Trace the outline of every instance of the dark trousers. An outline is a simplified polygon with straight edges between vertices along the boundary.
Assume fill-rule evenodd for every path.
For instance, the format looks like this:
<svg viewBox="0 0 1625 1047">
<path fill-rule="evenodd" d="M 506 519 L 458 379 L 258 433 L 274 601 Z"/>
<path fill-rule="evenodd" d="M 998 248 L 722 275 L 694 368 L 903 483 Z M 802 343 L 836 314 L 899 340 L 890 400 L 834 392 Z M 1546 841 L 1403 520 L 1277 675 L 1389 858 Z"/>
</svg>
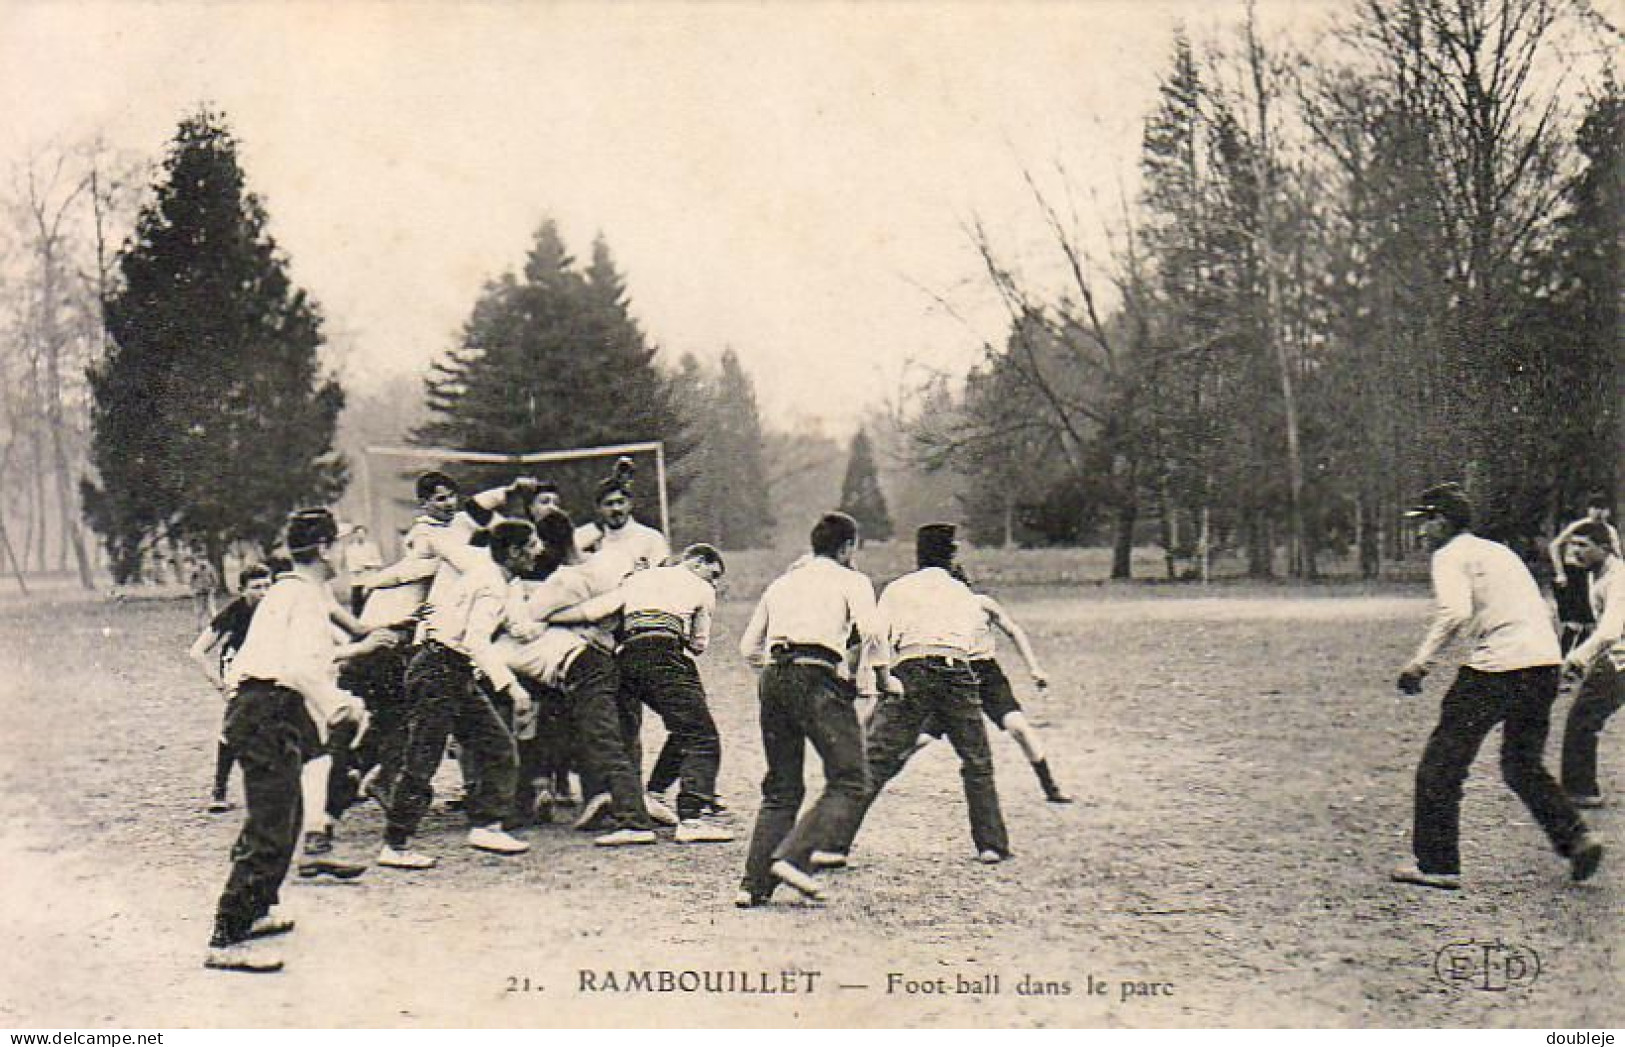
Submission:
<svg viewBox="0 0 1625 1047">
<path fill-rule="evenodd" d="M 227 794 L 230 772 L 235 760 L 235 756 L 230 746 L 222 736 L 217 743 L 216 760 L 212 791 L 212 796 L 217 799 L 224 799 Z"/>
<path fill-rule="evenodd" d="M 362 776 L 374 767 L 379 767 L 378 782 L 388 784 L 397 778 L 405 748 L 409 714 L 404 675 L 412 654 L 411 647 L 403 646 L 384 648 L 345 663 L 339 675 L 339 685 L 362 700 L 369 713 L 370 723 L 360 745 L 348 754 L 348 765 Z"/>
<path fill-rule="evenodd" d="M 678 638 L 659 637 L 633 639 L 624 644 L 617 658 L 624 701 L 646 705 L 660 716 L 669 733 L 666 747 L 674 749 L 667 761 L 677 763 L 681 785 L 677 803 L 679 817 L 687 819 L 699 816 L 713 802 L 721 755 L 720 736 L 709 709 L 699 672 Z"/>
<path fill-rule="evenodd" d="M 219 900 L 211 945 L 230 945 L 247 939 L 251 925 L 278 901 L 280 888 L 294 855 L 302 825 L 301 770 L 306 757 L 318 750 L 317 732 L 306 711 L 303 698 L 293 690 L 258 680 L 243 680 L 229 702 L 224 734 L 241 767 L 246 810 L 244 823 L 231 851 L 232 869 Z"/>
<path fill-rule="evenodd" d="M 826 848 L 859 819 L 869 789 L 861 729 L 854 706 L 855 692 L 851 684 L 840 679 L 832 668 L 796 663 L 772 664 L 763 670 L 759 683 L 760 725 L 767 770 L 762 782 L 762 799 L 749 846 L 742 886 L 756 894 L 765 894 L 772 885 L 771 862 L 783 859 L 806 871 L 812 851 Z M 806 744 L 810 742 L 822 762 L 826 787 L 805 815 L 797 819 L 805 795 L 804 766 Z"/>
<path fill-rule="evenodd" d="M 680 779 L 684 752 L 675 734 L 669 733 L 648 776 L 647 788 L 650 793 L 663 794 Z"/>
<path fill-rule="evenodd" d="M 565 673 L 562 687 L 571 707 L 571 722 L 578 744 L 577 752 L 583 767 L 584 793 L 591 795 L 587 785 L 609 793 L 612 800 L 611 812 L 615 827 L 645 829 L 651 826 L 644 804 L 640 769 L 628 749 L 623 694 L 615 657 L 591 645 L 578 654 Z"/>
<path fill-rule="evenodd" d="M 1606 656 L 1592 664 L 1580 685 L 1566 720 L 1562 747 L 1561 776 L 1564 789 L 1570 796 L 1599 796 L 1601 791 L 1597 779 L 1598 737 L 1609 718 L 1625 704 L 1625 682 Z"/>
<path fill-rule="evenodd" d="M 974 846 L 979 852 L 990 850 L 1008 857 L 1011 853 L 994 780 L 992 759 L 983 719 L 977 675 L 965 661 L 949 663 L 936 657 L 906 660 L 893 670 L 905 693 L 882 695 L 869 723 L 866 757 L 870 785 L 867 800 L 843 842 L 849 847 L 867 811 L 886 784 L 899 773 L 913 752 L 922 728 L 929 719 L 943 729 L 961 761 L 961 774 Z"/>
<path fill-rule="evenodd" d="M 561 781 L 567 786 L 569 773 L 576 763 L 576 737 L 569 698 L 560 690 L 529 679 L 521 679 L 533 702 L 535 726 L 534 737 L 517 739 L 519 766 L 517 805 L 522 816 L 528 818 L 536 797 L 536 783 L 541 780 L 546 788 L 556 789 Z"/>
<path fill-rule="evenodd" d="M 389 798 L 386 842 L 395 847 L 403 846 L 416 830 L 433 799 L 432 778 L 441 761 L 448 737 L 455 737 L 461 752 L 467 755 L 478 772 L 468 784 L 466 811 L 473 826 L 500 823 L 511 817 L 517 778 L 517 754 L 511 730 L 488 696 L 475 684 L 473 666 L 467 657 L 431 640 L 421 646 L 413 657 L 406 672 L 406 694 L 410 712 L 402 770 Z"/>
<path fill-rule="evenodd" d="M 1463 666 L 1442 701 L 1440 720 L 1430 736 L 1417 771 L 1413 849 L 1421 871 L 1438 874 L 1459 874 L 1459 814 L 1463 783 L 1484 739 L 1497 724 L 1503 725 L 1501 767 L 1504 780 L 1529 809 L 1559 854 L 1566 856 L 1586 826 L 1541 762 L 1549 727 L 1550 710 L 1557 694 L 1558 670 L 1554 665 L 1503 672 L 1484 672 Z"/>
</svg>

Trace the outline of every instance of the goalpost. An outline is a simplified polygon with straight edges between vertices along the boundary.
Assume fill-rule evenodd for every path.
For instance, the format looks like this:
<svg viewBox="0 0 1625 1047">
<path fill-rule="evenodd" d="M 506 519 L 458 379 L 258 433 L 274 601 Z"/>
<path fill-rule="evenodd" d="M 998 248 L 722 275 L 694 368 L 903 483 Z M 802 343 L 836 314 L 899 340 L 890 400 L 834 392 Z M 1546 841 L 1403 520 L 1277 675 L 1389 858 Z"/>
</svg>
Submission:
<svg viewBox="0 0 1625 1047">
<path fill-rule="evenodd" d="M 625 456 L 652 455 L 654 459 L 660 526 L 663 533 L 670 536 L 670 511 L 663 441 L 650 441 L 603 446 L 511 454 L 462 449 L 379 446 L 365 447 L 361 462 L 360 477 L 363 521 L 379 544 L 394 544 L 395 528 L 382 525 L 384 505 L 380 499 L 381 477 L 375 475 L 371 464 L 374 457 L 421 464 L 425 468 L 460 463 L 522 467 L 585 461 L 593 459 Z"/>
</svg>

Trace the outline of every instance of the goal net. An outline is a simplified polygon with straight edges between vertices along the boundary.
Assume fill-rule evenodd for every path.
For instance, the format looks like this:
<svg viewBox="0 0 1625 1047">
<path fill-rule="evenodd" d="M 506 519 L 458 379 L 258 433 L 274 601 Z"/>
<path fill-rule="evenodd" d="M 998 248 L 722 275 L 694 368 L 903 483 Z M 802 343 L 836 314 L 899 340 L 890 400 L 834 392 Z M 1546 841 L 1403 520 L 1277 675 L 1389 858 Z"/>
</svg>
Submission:
<svg viewBox="0 0 1625 1047">
<path fill-rule="evenodd" d="M 364 524 L 387 557 L 394 558 L 401 553 L 401 538 L 418 511 L 414 488 L 417 475 L 430 470 L 440 470 L 457 481 L 466 495 L 505 484 L 522 475 L 557 484 L 564 508 L 578 526 L 593 519 L 595 485 L 611 473 L 615 459 L 625 456 L 634 462 L 635 517 L 670 534 L 669 501 L 663 443 L 657 441 L 512 454 L 459 449 L 374 446 L 365 448 L 355 480 L 342 507 L 353 522 Z"/>
</svg>

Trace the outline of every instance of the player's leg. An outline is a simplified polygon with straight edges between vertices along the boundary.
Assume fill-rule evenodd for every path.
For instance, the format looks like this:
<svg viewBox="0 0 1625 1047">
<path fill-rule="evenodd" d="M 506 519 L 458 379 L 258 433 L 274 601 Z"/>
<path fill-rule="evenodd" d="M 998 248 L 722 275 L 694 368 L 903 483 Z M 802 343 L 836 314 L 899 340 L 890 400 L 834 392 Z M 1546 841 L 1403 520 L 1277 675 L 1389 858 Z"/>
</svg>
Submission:
<svg viewBox="0 0 1625 1047">
<path fill-rule="evenodd" d="M 583 791 L 589 792 L 588 785 L 607 791 L 612 831 L 594 842 L 606 846 L 656 843 L 645 806 L 641 777 L 626 749 L 620 706 L 621 685 L 615 658 L 591 646 L 582 650 L 569 665 L 562 684 L 570 704 L 583 770 Z M 591 811 L 588 807 L 576 827 L 584 829 L 592 827 L 584 820 Z"/>
<path fill-rule="evenodd" d="M 392 788 L 388 790 L 384 846 L 378 860 L 380 865 L 408 868 L 426 868 L 434 864 L 434 858 L 410 852 L 408 845 L 433 799 L 432 779 L 441 761 L 454 717 L 456 692 L 468 686 L 467 676 L 452 661 L 457 655 L 438 643 L 421 644 L 411 660 L 405 676 L 406 701 L 410 710 L 400 772 Z"/>
<path fill-rule="evenodd" d="M 777 853 L 782 855 L 782 842 L 797 824 L 797 816 L 805 795 L 804 772 L 805 738 L 797 708 L 799 701 L 798 681 L 789 667 L 773 665 L 764 669 L 758 685 L 760 731 L 767 768 L 761 785 L 761 800 L 751 837 L 737 903 L 744 907 L 765 902 L 771 895 L 776 882 L 770 871 Z"/>
<path fill-rule="evenodd" d="M 466 813 L 471 827 L 468 838 L 469 846 L 499 854 L 520 854 L 530 849 L 528 843 L 511 836 L 503 828 L 513 820 L 518 774 L 518 752 L 510 724 L 511 704 L 497 701 L 483 683 L 473 682 L 470 671 L 470 685 L 462 689 L 456 702 L 451 731 L 474 774 L 468 784 Z"/>
<path fill-rule="evenodd" d="M 1597 772 L 1599 735 L 1609 719 L 1625 701 L 1625 680 L 1606 657 L 1590 667 L 1580 685 L 1566 719 L 1562 745 L 1561 776 L 1564 790 L 1577 805 L 1590 807 L 1602 805 L 1602 798 Z"/>
<path fill-rule="evenodd" d="M 674 743 L 681 756 L 679 771 L 680 792 L 677 801 L 677 813 L 680 821 L 693 821 L 701 818 L 708 809 L 714 796 L 721 755 L 720 736 L 708 706 L 703 686 L 696 666 L 677 643 L 646 643 L 652 657 L 648 669 L 655 683 L 647 692 L 647 700 L 664 722 L 669 733 L 668 743 Z"/>
<path fill-rule="evenodd" d="M 1416 773 L 1412 846 L 1418 872 L 1426 876 L 1458 877 L 1460 872 L 1459 839 L 1459 817 L 1463 783 L 1485 737 L 1505 716 L 1504 696 L 1493 687 L 1492 675 L 1463 666 L 1441 702 L 1440 718 L 1427 743 Z"/>
<path fill-rule="evenodd" d="M 989 864 L 1010 857 L 1012 853 L 996 790 L 991 753 L 984 724 L 977 675 L 967 667 L 934 667 L 922 673 L 918 689 L 946 730 L 946 735 L 961 760 L 961 774 L 974 845 L 980 858 Z"/>
<path fill-rule="evenodd" d="M 683 751 L 674 734 L 669 733 L 649 774 L 647 785 L 647 792 L 657 795 L 665 795 L 680 777 L 683 755 Z"/>
<path fill-rule="evenodd" d="M 223 733 L 217 740 L 215 765 L 211 797 L 208 809 L 211 813 L 221 813 L 233 809 L 228 797 L 229 779 L 235 756 L 229 743 Z"/>
<path fill-rule="evenodd" d="M 1585 822 L 1544 765 L 1543 754 L 1549 731 L 1550 710 L 1558 691 L 1558 668 L 1538 667 L 1504 674 L 1508 712 L 1503 728 L 1501 764 L 1504 779 L 1523 802 L 1544 830 L 1556 853 L 1570 861 L 1572 876 L 1576 881 L 1588 879 L 1595 872 L 1602 855 L 1602 846 L 1589 836 Z"/>
<path fill-rule="evenodd" d="M 814 854 L 845 855 L 843 830 L 861 810 L 869 791 L 868 768 L 864 753 L 864 736 L 855 711 L 855 695 L 852 686 L 830 670 L 807 666 L 794 666 L 799 698 L 796 710 L 804 732 L 822 761 L 825 787 L 813 806 L 781 843 L 774 855 L 807 870 L 820 867 Z"/>
<path fill-rule="evenodd" d="M 987 719 L 1010 736 L 1022 751 L 1039 782 L 1048 803 L 1067 804 L 1073 801 L 1057 784 L 1036 730 L 1026 718 L 1009 680 L 996 660 L 988 659 L 974 662 L 983 712 Z"/>
<path fill-rule="evenodd" d="M 903 686 L 903 693 L 883 693 L 879 698 L 870 714 L 865 735 L 866 788 L 863 801 L 855 811 L 842 813 L 832 818 L 829 833 L 821 849 L 843 854 L 849 853 L 869 810 L 887 783 L 898 774 L 915 751 L 917 740 L 929 714 L 918 687 L 924 678 L 916 661 L 898 666 L 894 674 Z"/>
<path fill-rule="evenodd" d="M 257 681 L 246 681 L 228 712 L 227 735 L 241 766 L 246 810 L 244 824 L 232 849 L 232 869 L 218 903 L 205 965 L 221 969 L 259 971 L 280 969 L 281 959 L 262 950 L 251 951 L 245 947 L 254 936 L 254 926 L 275 903 L 297 841 L 301 821 L 300 774 L 304 753 L 294 715 L 304 716 L 301 698 L 293 692 Z"/>
</svg>

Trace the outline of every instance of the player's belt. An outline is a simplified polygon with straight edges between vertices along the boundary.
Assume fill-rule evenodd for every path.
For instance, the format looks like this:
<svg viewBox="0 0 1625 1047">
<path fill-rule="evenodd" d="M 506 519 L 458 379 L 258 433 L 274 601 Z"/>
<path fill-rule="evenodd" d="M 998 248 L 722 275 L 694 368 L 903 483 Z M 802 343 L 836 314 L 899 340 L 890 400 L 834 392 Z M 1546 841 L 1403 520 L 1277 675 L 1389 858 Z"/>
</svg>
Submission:
<svg viewBox="0 0 1625 1047">
<path fill-rule="evenodd" d="M 789 664 L 819 666 L 833 670 L 837 668 L 843 660 L 841 656 L 832 650 L 819 644 L 777 643 L 770 648 L 769 655 L 774 664 L 783 665 Z"/>
<path fill-rule="evenodd" d="M 661 640 L 682 643 L 683 637 L 679 632 L 669 629 L 658 627 L 649 627 L 630 631 L 625 634 L 622 640 L 622 644 L 652 640 Z"/>
<path fill-rule="evenodd" d="M 911 661 L 922 661 L 932 664 L 956 668 L 970 668 L 972 660 L 967 652 L 961 649 L 937 645 L 909 645 L 899 648 L 894 665 L 899 665 Z"/>
</svg>

